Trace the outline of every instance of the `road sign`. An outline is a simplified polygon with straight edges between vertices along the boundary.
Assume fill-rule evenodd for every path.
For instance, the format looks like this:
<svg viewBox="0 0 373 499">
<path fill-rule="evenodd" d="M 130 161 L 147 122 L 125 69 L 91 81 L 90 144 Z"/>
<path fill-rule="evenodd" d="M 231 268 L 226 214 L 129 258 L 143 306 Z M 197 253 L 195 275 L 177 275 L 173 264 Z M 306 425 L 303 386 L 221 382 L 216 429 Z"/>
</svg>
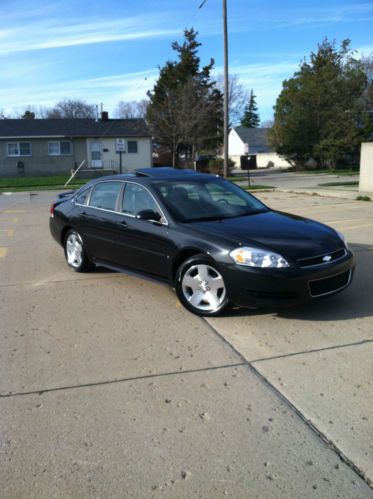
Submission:
<svg viewBox="0 0 373 499">
<path fill-rule="evenodd" d="M 126 150 L 125 145 L 125 139 L 117 138 L 116 141 L 116 152 L 125 152 Z"/>
</svg>

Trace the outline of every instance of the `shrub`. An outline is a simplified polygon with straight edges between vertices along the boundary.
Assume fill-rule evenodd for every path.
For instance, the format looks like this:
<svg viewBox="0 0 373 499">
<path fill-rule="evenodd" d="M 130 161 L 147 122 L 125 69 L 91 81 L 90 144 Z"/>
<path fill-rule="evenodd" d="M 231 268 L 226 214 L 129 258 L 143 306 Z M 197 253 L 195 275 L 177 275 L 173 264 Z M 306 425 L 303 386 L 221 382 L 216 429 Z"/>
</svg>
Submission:
<svg viewBox="0 0 373 499">
<path fill-rule="evenodd" d="M 356 199 L 362 201 L 371 201 L 371 198 L 368 196 L 359 195 Z"/>
<path fill-rule="evenodd" d="M 216 159 L 211 159 L 208 163 L 208 168 L 209 172 L 215 174 L 223 176 L 224 172 L 224 162 L 223 158 L 214 158 Z M 228 161 L 228 174 L 234 168 L 235 164 L 235 162 L 230 159 Z"/>
</svg>

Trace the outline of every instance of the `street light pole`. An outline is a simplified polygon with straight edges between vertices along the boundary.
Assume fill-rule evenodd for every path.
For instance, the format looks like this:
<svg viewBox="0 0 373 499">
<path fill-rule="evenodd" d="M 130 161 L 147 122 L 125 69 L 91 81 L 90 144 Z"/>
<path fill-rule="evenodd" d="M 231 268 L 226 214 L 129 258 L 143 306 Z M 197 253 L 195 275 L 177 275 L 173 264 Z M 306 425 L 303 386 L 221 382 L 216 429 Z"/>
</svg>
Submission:
<svg viewBox="0 0 373 499">
<path fill-rule="evenodd" d="M 224 177 L 226 178 L 228 175 L 228 111 L 228 53 L 228 44 L 227 21 L 227 1 L 223 0 L 223 9 L 224 43 Z"/>
</svg>

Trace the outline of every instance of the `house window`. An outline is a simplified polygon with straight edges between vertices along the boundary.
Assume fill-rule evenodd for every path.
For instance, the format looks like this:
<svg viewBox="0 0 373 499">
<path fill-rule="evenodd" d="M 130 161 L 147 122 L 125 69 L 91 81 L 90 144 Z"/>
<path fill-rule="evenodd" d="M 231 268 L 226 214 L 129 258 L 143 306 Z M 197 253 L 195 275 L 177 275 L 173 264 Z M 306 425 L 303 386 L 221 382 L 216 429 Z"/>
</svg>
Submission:
<svg viewBox="0 0 373 499">
<path fill-rule="evenodd" d="M 127 148 L 128 146 L 128 153 L 137 153 L 138 151 L 138 142 L 135 140 L 131 141 L 128 141 Z"/>
<path fill-rule="evenodd" d="M 54 142 L 49 142 L 48 145 L 48 154 L 51 156 L 58 155 L 71 155 L 71 142 L 69 141 L 56 141 Z"/>
<path fill-rule="evenodd" d="M 32 155 L 31 150 L 31 144 L 28 142 L 15 142 L 13 143 L 8 143 L 7 146 L 7 156 L 10 157 L 26 156 L 30 156 Z"/>
</svg>

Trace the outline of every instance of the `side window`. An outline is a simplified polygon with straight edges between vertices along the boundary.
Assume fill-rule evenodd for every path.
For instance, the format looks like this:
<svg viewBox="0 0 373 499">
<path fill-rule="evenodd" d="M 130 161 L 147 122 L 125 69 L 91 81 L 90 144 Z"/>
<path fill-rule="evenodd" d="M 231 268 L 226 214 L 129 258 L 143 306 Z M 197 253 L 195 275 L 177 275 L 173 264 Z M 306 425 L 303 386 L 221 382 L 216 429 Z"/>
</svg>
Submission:
<svg viewBox="0 0 373 499">
<path fill-rule="evenodd" d="M 90 191 L 91 193 L 91 188 L 87 188 L 77 195 L 75 199 L 75 203 L 81 205 L 86 205 L 89 197 Z"/>
<path fill-rule="evenodd" d="M 126 214 L 135 216 L 139 211 L 146 210 L 152 210 L 159 213 L 159 209 L 154 199 L 150 193 L 143 187 L 137 184 L 127 183 L 126 185 L 123 199 L 122 212 Z"/>
<path fill-rule="evenodd" d="M 89 206 L 114 211 L 116 206 L 116 201 L 122 185 L 120 182 L 104 182 L 96 185 L 94 188 L 91 196 Z"/>
</svg>

